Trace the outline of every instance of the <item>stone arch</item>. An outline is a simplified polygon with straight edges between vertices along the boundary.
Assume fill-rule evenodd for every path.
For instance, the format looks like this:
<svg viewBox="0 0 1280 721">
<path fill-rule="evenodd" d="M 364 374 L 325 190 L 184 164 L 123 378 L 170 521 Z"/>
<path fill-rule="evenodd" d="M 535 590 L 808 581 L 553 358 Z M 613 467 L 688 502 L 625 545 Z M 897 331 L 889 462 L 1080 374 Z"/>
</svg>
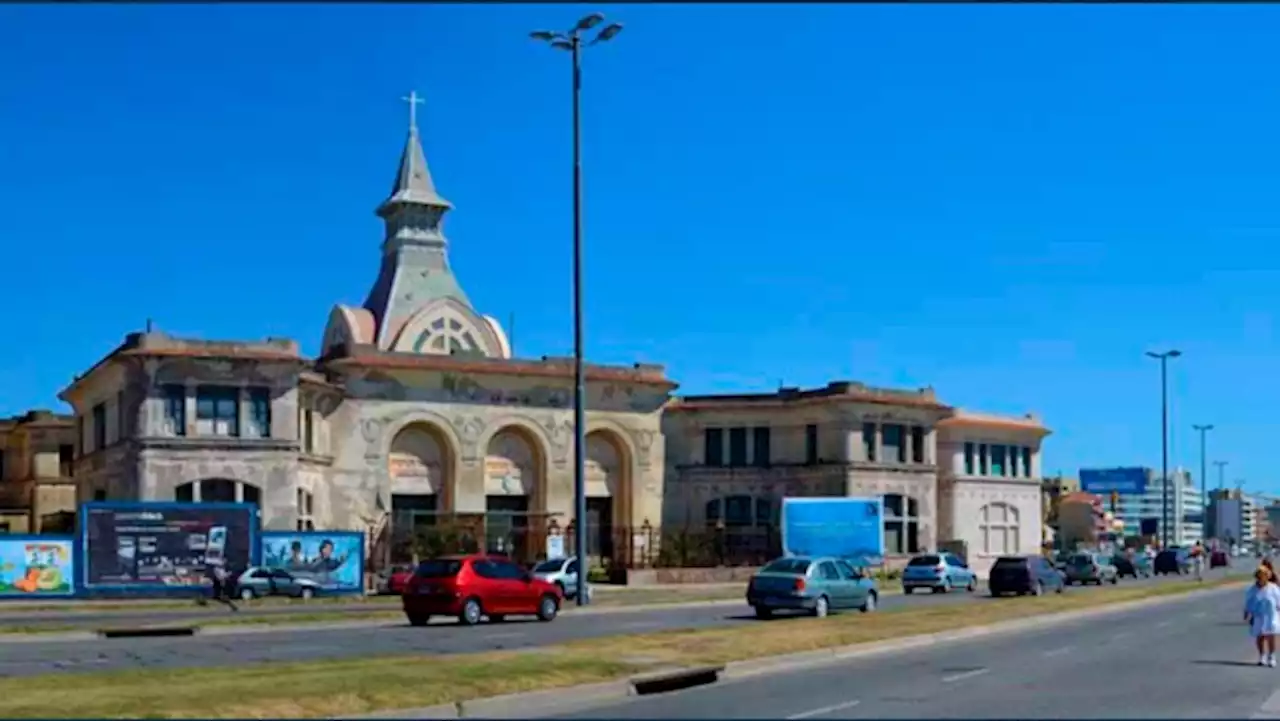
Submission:
<svg viewBox="0 0 1280 721">
<path fill-rule="evenodd" d="M 391 495 L 420 496 L 435 496 L 435 510 L 445 511 L 453 507 L 458 459 L 457 446 L 451 439 L 442 424 L 427 419 L 415 418 L 400 424 L 387 440 L 386 461 Z"/>
<path fill-rule="evenodd" d="M 586 481 L 588 497 L 608 497 L 612 499 L 614 525 L 632 526 L 632 515 L 634 480 L 634 452 L 624 432 L 609 426 L 597 426 L 589 430 L 586 437 Z"/>
<path fill-rule="evenodd" d="M 252 503 L 261 506 L 262 494 L 261 488 L 254 484 L 232 478 L 216 477 L 203 477 L 182 483 L 175 487 L 174 498 L 176 502 L 189 503 Z"/>
<path fill-rule="evenodd" d="M 544 511 L 548 479 L 548 442 L 536 424 L 520 418 L 507 418 L 493 425 L 494 430 L 484 441 L 484 492 L 486 496 L 524 496 L 528 498 L 531 513 Z"/>
<path fill-rule="evenodd" d="M 391 347 L 396 351 L 423 354 L 450 354 L 454 352 L 475 353 L 487 357 L 502 357 L 502 346 L 492 327 L 469 307 L 453 298 L 442 298 L 428 303 L 414 313 L 397 333 Z"/>
</svg>

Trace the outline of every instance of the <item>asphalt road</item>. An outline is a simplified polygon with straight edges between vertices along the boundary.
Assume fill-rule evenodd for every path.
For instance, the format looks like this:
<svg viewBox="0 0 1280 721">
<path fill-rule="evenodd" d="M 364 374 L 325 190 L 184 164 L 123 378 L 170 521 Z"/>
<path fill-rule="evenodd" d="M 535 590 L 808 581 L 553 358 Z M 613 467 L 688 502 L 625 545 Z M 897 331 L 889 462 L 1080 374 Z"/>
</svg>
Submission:
<svg viewBox="0 0 1280 721">
<path fill-rule="evenodd" d="M 759 623 L 745 604 L 685 606 L 641 611 L 613 610 L 595 613 L 566 612 L 556 623 L 512 620 L 502 624 L 484 624 L 473 628 L 447 623 L 414 629 L 401 622 L 342 628 L 288 629 L 255 628 L 243 634 L 166 638 L 107 639 L 64 641 L 31 639 L 0 645 L 0 676 L 18 676 L 67 671 L 99 671 L 146 668 L 207 667 L 259 662 L 283 662 L 414 654 L 449 654 L 536 647 L 601 636 L 689 628 L 724 627 Z M 881 609 L 909 606 L 1001 602 L 980 594 L 948 594 L 886 595 L 881 602 Z M 1147 580 L 1127 583 L 1159 583 L 1163 580 Z M 1071 589 L 1075 594 L 1094 590 Z"/>
<path fill-rule="evenodd" d="M 1244 590 L 1228 589 L 1209 595 L 1025 632 L 1002 634 L 773 675 L 763 675 L 566 714 L 558 718 L 721 718 L 828 719 L 883 718 L 1054 718 L 1280 718 L 1280 669 L 1259 668 L 1241 613 Z"/>
</svg>

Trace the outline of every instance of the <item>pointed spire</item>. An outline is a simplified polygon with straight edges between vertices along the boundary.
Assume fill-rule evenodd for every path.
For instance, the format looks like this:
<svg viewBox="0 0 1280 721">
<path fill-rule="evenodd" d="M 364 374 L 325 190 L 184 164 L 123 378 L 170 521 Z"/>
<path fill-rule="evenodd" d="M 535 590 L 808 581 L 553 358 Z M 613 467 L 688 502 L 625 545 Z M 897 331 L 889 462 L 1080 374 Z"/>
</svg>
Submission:
<svg viewBox="0 0 1280 721">
<path fill-rule="evenodd" d="M 396 206 L 411 205 L 426 206 L 446 210 L 451 209 L 452 205 L 437 193 L 428 168 L 422 147 L 417 122 L 417 106 L 425 102 L 415 91 L 401 99 L 409 103 L 409 132 L 401 157 L 398 172 L 389 196 L 378 209 L 378 214 L 386 217 Z"/>
</svg>

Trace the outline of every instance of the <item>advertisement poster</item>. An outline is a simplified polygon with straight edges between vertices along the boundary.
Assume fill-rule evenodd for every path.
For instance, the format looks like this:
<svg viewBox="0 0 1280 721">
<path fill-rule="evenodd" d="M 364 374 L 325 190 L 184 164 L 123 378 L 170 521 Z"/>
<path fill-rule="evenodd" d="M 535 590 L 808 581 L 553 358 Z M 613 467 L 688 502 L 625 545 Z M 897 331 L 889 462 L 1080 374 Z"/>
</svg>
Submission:
<svg viewBox="0 0 1280 721">
<path fill-rule="evenodd" d="M 879 498 L 858 498 L 834 497 L 830 498 L 785 498 L 781 509 L 782 547 L 786 555 L 827 556 L 843 558 L 859 566 L 882 565 L 884 558 L 883 500 Z"/>
<path fill-rule="evenodd" d="M 253 504 L 219 503 L 88 503 L 81 507 L 84 587 L 90 591 L 104 589 L 145 591 L 203 586 L 209 583 L 207 570 L 211 563 L 220 563 L 234 575 L 254 564 L 257 550 L 257 506 Z"/>
<path fill-rule="evenodd" d="M 66 597 L 74 595 L 74 568 L 73 539 L 44 536 L 0 536 L 0 598 Z"/>
<path fill-rule="evenodd" d="M 313 580 L 326 592 L 362 592 L 364 588 L 364 534 L 356 532 L 314 532 L 265 532 L 262 539 L 262 566 L 283 569 L 297 577 Z"/>
</svg>

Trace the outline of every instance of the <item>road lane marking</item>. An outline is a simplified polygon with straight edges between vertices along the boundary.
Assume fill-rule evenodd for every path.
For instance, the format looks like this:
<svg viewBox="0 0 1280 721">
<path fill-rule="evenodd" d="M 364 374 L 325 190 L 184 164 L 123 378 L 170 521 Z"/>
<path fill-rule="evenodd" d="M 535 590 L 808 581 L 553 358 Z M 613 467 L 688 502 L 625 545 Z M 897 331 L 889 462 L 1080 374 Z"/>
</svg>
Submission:
<svg viewBox="0 0 1280 721">
<path fill-rule="evenodd" d="M 1058 656 L 1067 653 L 1071 651 L 1073 647 L 1069 646 L 1063 647 L 1044 652 L 1043 656 L 1049 657 Z"/>
<path fill-rule="evenodd" d="M 789 721 L 795 721 L 828 714 L 852 708 L 860 704 L 860 700 L 853 700 L 847 702 L 818 708 L 785 717 Z"/>
<path fill-rule="evenodd" d="M 990 672 L 990 668 L 980 668 L 944 677 L 940 680 L 944 683 L 951 683 L 979 676 Z"/>
<path fill-rule="evenodd" d="M 1280 691 L 1275 691 L 1259 709 L 1258 711 L 1250 716 L 1251 719 L 1280 719 Z"/>
</svg>

